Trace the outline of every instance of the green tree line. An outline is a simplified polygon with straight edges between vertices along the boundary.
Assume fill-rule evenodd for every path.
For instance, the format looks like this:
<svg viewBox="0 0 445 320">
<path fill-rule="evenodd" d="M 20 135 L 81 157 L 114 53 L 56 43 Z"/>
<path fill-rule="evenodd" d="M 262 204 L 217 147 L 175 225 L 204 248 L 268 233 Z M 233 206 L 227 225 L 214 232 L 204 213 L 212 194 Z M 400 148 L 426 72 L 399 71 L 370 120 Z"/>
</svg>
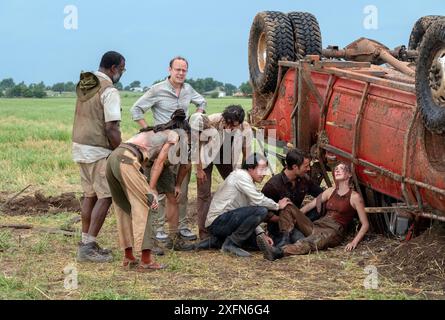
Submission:
<svg viewBox="0 0 445 320">
<path fill-rule="evenodd" d="M 252 89 L 249 82 L 244 82 L 238 87 L 230 83 L 224 83 L 216 80 L 210 77 L 206 78 L 190 79 L 185 80 L 198 92 L 201 94 L 212 91 L 218 88 L 220 88 L 225 91 L 228 96 L 231 96 L 238 91 L 242 92 L 243 94 L 248 95 L 252 94 Z M 163 81 L 164 80 L 156 80 L 153 84 Z"/>
<path fill-rule="evenodd" d="M 17 83 L 16 85 L 12 78 L 8 78 L 4 79 L 0 82 L 0 97 L 4 97 L 3 96 L 11 98 L 16 97 L 33 98 L 31 97 L 39 98 L 43 98 L 47 96 L 45 83 L 41 82 L 37 84 L 33 83 L 27 86 L 24 82 Z"/>
<path fill-rule="evenodd" d="M 10 98 L 19 97 L 32 98 L 30 97 L 43 98 L 47 96 L 47 91 L 52 91 L 60 93 L 65 92 L 75 92 L 76 88 L 76 84 L 70 81 L 65 83 L 63 82 L 56 83 L 51 86 L 47 86 L 42 82 L 36 84 L 34 83 L 27 85 L 23 82 L 16 84 L 12 78 L 7 78 L 0 81 L 0 97 L 6 97 Z M 231 96 L 238 91 L 246 95 L 252 94 L 252 89 L 249 82 L 244 82 L 238 87 L 229 83 L 225 83 L 215 80 L 212 78 L 199 78 L 197 79 L 187 79 L 186 81 L 198 92 L 202 94 L 215 90 L 219 88 L 225 91 L 228 96 Z M 118 82 L 115 86 L 118 90 L 131 90 L 135 88 L 141 87 L 141 82 L 136 80 L 130 83 L 130 85 L 123 87 L 122 83 Z M 152 83 L 154 84 L 164 80 L 159 80 Z M 148 88 L 144 87 L 144 91 Z"/>
</svg>

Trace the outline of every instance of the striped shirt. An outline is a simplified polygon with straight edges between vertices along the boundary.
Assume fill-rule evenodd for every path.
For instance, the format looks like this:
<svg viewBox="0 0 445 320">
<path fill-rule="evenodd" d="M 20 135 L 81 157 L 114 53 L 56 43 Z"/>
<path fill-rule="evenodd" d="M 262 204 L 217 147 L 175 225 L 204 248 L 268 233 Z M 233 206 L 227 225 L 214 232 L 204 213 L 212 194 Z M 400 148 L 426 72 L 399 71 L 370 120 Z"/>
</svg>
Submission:
<svg viewBox="0 0 445 320">
<path fill-rule="evenodd" d="M 203 96 L 202 96 L 194 90 L 190 84 L 184 83 L 178 97 L 174 88 L 168 79 L 163 81 L 154 85 L 141 97 L 134 104 L 130 111 L 134 121 L 144 119 L 144 114 L 150 109 L 152 110 L 154 121 L 154 125 L 163 124 L 170 121 L 172 113 L 177 109 L 182 108 L 188 116 L 189 103 L 191 103 L 204 110 L 207 104 Z"/>
</svg>

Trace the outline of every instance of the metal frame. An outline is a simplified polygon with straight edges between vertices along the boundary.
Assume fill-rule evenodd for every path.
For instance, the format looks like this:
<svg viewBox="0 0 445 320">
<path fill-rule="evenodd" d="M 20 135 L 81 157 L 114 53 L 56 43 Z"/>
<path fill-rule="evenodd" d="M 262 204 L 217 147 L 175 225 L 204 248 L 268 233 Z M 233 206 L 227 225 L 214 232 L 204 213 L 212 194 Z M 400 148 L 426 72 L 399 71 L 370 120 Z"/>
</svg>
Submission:
<svg viewBox="0 0 445 320">
<path fill-rule="evenodd" d="M 355 128 L 353 139 L 352 152 L 352 156 L 354 159 L 357 158 L 358 148 L 358 144 L 360 140 L 360 135 L 362 119 L 364 114 L 365 108 L 366 103 L 370 85 L 369 82 L 366 82 L 364 90 L 361 99 L 359 110 L 356 117 L 355 122 L 354 128 Z M 351 164 L 351 169 L 356 189 L 360 194 L 362 198 L 363 198 L 355 168 L 355 164 L 353 161 Z"/>
<path fill-rule="evenodd" d="M 378 85 L 412 93 L 416 92 L 413 84 L 384 79 L 375 76 L 344 69 L 362 67 L 370 63 L 344 61 L 326 62 L 318 60 L 312 56 L 308 56 L 304 59 L 296 62 L 279 61 L 279 82 L 262 118 L 266 119 L 272 111 L 279 94 L 283 79 L 283 68 L 295 68 L 293 109 L 291 116 L 291 122 L 294 127 L 292 132 L 305 132 L 297 137 L 293 133 L 292 140 L 293 144 L 305 150 L 310 148 L 310 135 L 309 130 L 298 130 L 309 123 L 302 121 L 309 109 L 305 107 L 310 93 L 314 96 L 320 109 L 320 117 L 317 143 L 318 159 L 321 165 L 324 178 L 328 186 L 332 185 L 326 170 L 323 153 L 327 151 L 335 155 L 342 157 L 351 161 L 354 182 L 359 192 L 361 192 L 355 166 L 359 165 L 370 169 L 401 183 L 403 199 L 411 208 L 412 204 L 407 189 L 407 185 L 411 185 L 415 191 L 415 195 L 411 195 L 417 200 L 416 209 L 425 210 L 420 194 L 419 187 L 445 196 L 445 190 L 411 178 L 407 176 L 410 147 L 409 139 L 415 127 L 418 116 L 418 108 L 415 108 L 414 115 L 410 122 L 409 128 L 404 138 L 404 145 L 402 174 L 398 174 L 392 171 L 373 164 L 358 157 L 361 124 L 365 112 L 368 93 L 371 85 Z M 339 149 L 323 141 L 330 98 L 333 92 L 333 87 L 337 77 L 345 78 L 364 82 L 365 86 L 361 98 L 360 107 L 355 120 L 353 141 L 352 154 Z M 329 78 L 327 87 L 324 96 L 321 96 L 310 75 L 312 71 L 328 74 Z M 439 215 L 423 213 L 419 213 L 415 215 L 441 220 Z"/>
<path fill-rule="evenodd" d="M 408 92 L 415 93 L 415 88 L 414 84 L 411 84 L 393 81 L 388 79 L 384 79 L 370 75 L 363 74 L 355 71 L 340 69 L 343 68 L 352 68 L 354 65 L 346 61 L 343 67 L 323 67 L 323 60 L 315 65 L 311 64 L 309 68 L 313 71 L 315 71 L 335 75 L 338 77 L 346 78 L 360 81 L 367 82 L 378 85 Z M 296 62 L 280 61 L 278 66 L 297 68 L 300 62 Z M 302 60 L 304 62 L 310 62 L 306 61 Z"/>
</svg>

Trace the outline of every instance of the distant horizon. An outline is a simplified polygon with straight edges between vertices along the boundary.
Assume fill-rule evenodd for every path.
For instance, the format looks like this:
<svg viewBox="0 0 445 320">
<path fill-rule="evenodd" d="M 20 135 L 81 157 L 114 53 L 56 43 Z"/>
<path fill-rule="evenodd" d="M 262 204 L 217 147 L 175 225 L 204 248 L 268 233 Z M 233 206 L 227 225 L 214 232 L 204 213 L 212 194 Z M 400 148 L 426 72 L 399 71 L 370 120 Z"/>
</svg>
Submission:
<svg viewBox="0 0 445 320">
<path fill-rule="evenodd" d="M 313 13 L 319 21 L 324 49 L 329 45 L 344 46 L 361 37 L 374 39 L 391 48 L 407 43 L 414 23 L 420 16 L 445 14 L 445 1 L 427 0 L 409 3 L 400 0 L 388 1 L 345 0 L 333 3 L 297 0 L 268 0 L 215 2 L 202 0 L 166 0 L 162 2 L 149 2 L 116 0 L 111 4 L 104 0 L 91 1 L 81 0 L 64 1 L 38 0 L 31 2 L 23 0 L 1 0 L 0 5 L 0 45 L 3 61 L 0 70 L 0 80 L 12 77 L 17 84 L 22 81 L 26 84 L 43 82 L 47 85 L 63 82 L 77 82 L 81 71 L 93 71 L 97 69 L 102 54 L 110 50 L 118 51 L 126 57 L 127 71 L 120 81 L 124 87 L 137 79 L 146 87 L 168 75 L 168 63 L 173 56 L 180 55 L 186 57 L 190 63 L 188 77 L 195 79 L 208 77 L 224 83 L 230 83 L 238 87 L 249 78 L 247 57 L 249 33 L 254 16 L 259 12 L 269 10 L 286 12 L 295 11 L 305 11 Z M 376 10 L 375 26 L 367 26 L 366 22 L 372 10 Z"/>
<path fill-rule="evenodd" d="M 78 81 L 79 80 L 75 81 L 71 80 L 65 81 L 58 81 L 54 83 L 46 83 L 46 82 L 42 80 L 34 82 L 29 82 L 29 83 L 23 80 L 19 80 L 15 79 L 12 77 L 0 77 L 0 82 L 3 80 L 7 79 L 12 78 L 14 82 L 16 85 L 23 82 L 24 84 L 28 86 L 31 84 L 37 84 L 41 82 L 43 82 L 44 83 L 46 87 L 56 85 L 54 84 L 73 82 L 75 85 Z M 141 80 L 141 84 L 140 88 L 150 87 L 150 86 L 154 85 L 154 82 L 158 81 L 162 81 L 166 79 L 168 75 L 163 79 L 159 79 L 154 81 L 153 83 L 145 85 L 144 85 Z M 209 78 L 213 78 L 213 80 L 223 82 L 219 80 L 209 76 L 210 77 L 191 78 L 189 77 L 185 80 L 193 80 Z M 124 88 L 128 86 L 134 81 L 140 81 L 139 79 L 135 79 L 128 82 L 129 83 L 124 83 L 121 81 L 119 81 L 122 85 Z M 229 83 L 235 85 L 238 89 L 241 84 L 237 85 L 233 83 Z M 242 82 L 250 81 L 249 80 L 249 79 L 246 79 L 248 80 Z M 225 85 L 229 82 L 224 82 Z"/>
</svg>

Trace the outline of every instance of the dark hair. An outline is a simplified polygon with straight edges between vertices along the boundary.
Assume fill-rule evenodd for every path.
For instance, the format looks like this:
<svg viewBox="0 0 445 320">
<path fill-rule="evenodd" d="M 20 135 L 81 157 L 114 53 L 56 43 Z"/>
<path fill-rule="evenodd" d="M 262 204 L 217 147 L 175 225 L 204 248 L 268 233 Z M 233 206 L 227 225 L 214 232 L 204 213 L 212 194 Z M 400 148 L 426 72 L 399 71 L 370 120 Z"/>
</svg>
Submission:
<svg viewBox="0 0 445 320">
<path fill-rule="evenodd" d="M 153 129 L 154 133 L 155 132 L 163 131 L 169 129 L 171 130 L 176 129 L 181 129 L 187 132 L 191 131 L 190 125 L 186 119 L 186 115 L 184 110 L 182 109 L 176 109 L 171 116 L 171 120 L 168 122 L 164 124 L 156 125 Z"/>
<path fill-rule="evenodd" d="M 241 168 L 246 170 L 251 169 L 255 169 L 258 165 L 259 161 L 264 161 L 267 163 L 268 161 L 266 157 L 258 153 L 253 153 L 245 159 L 242 163 L 242 164 Z"/>
<path fill-rule="evenodd" d="M 304 159 L 310 159 L 310 156 L 306 153 L 299 149 L 296 148 L 289 150 L 287 154 L 285 159 L 286 167 L 287 169 L 291 170 L 293 165 L 297 165 L 297 167 L 299 167 L 304 163 Z"/>
<path fill-rule="evenodd" d="M 170 68 L 172 68 L 174 61 L 179 60 L 185 61 L 187 65 L 187 69 L 188 67 L 188 62 L 185 58 L 180 56 L 178 56 L 174 57 L 173 59 L 171 59 L 169 64 Z"/>
<path fill-rule="evenodd" d="M 107 51 L 102 57 L 100 64 L 100 68 L 109 69 L 114 65 L 118 66 L 121 64 L 122 60 L 126 60 L 125 59 L 120 53 L 113 51 Z"/>
<path fill-rule="evenodd" d="M 238 122 L 241 124 L 243 123 L 245 116 L 245 112 L 241 105 L 230 105 L 225 108 L 225 109 L 222 114 L 222 118 L 223 117 L 225 122 L 229 124 L 233 124 L 234 122 Z"/>
</svg>

